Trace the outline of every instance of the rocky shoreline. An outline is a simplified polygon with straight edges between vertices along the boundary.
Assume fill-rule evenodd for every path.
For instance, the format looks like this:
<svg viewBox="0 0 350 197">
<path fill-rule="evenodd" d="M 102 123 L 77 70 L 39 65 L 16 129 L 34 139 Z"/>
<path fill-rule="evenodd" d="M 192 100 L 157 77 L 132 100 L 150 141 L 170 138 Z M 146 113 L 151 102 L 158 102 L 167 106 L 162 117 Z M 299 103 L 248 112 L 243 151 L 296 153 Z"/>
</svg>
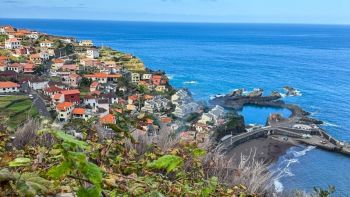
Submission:
<svg viewBox="0 0 350 197">
<path fill-rule="evenodd" d="M 258 129 L 240 134 L 235 136 L 231 136 L 231 140 L 227 139 L 223 140 L 220 147 L 229 155 L 232 155 L 232 152 L 245 154 L 248 148 L 256 147 L 260 152 L 260 154 L 265 156 L 263 160 L 271 161 L 276 159 L 276 155 L 266 157 L 271 152 L 265 147 L 266 143 L 277 147 L 281 145 L 281 143 L 288 146 L 305 144 L 315 146 L 322 149 L 334 152 L 338 152 L 346 155 L 350 155 L 350 145 L 349 145 L 334 138 L 325 131 L 319 125 L 323 124 L 323 121 L 309 117 L 310 114 L 297 105 L 284 102 L 280 93 L 274 92 L 267 96 L 263 96 L 263 89 L 254 89 L 254 91 L 244 94 L 244 89 L 240 89 L 232 92 L 232 93 L 222 96 L 213 98 L 210 103 L 214 105 L 221 105 L 227 109 L 236 110 L 240 110 L 246 105 L 252 105 L 264 107 L 272 107 L 289 109 L 292 114 L 288 117 L 283 117 L 279 114 L 271 114 L 267 121 L 266 126 Z M 283 155 L 286 149 L 283 151 L 277 151 L 278 156 Z M 289 87 L 288 92 L 296 92 L 294 88 Z M 289 95 L 295 96 L 295 94 L 289 93 Z"/>
</svg>

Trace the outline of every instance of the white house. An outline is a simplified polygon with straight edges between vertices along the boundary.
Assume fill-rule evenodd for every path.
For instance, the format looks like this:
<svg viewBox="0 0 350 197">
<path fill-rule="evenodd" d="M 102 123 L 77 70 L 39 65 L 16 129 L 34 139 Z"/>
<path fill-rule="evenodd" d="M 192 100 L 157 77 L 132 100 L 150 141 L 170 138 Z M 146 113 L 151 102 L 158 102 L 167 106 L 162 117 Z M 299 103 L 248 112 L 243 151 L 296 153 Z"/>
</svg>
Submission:
<svg viewBox="0 0 350 197">
<path fill-rule="evenodd" d="M 11 64 L 7 66 L 7 70 L 15 71 L 15 72 L 19 73 L 23 71 L 23 65 L 18 63 L 15 63 Z"/>
<path fill-rule="evenodd" d="M 93 46 L 93 44 L 92 40 L 82 40 L 79 42 L 79 46 Z"/>
<path fill-rule="evenodd" d="M 74 108 L 74 104 L 70 102 L 65 102 L 57 104 L 56 108 L 57 114 L 57 119 L 60 121 L 67 121 L 71 118 L 73 109 Z"/>
<path fill-rule="evenodd" d="M 148 73 L 144 73 L 143 75 L 142 73 L 142 80 L 150 80 L 152 78 L 152 74 Z"/>
<path fill-rule="evenodd" d="M 138 73 L 131 73 L 131 81 L 134 83 L 138 83 L 140 80 L 140 74 Z"/>
<path fill-rule="evenodd" d="M 72 112 L 72 118 L 76 118 L 85 120 L 86 121 L 92 117 L 93 117 L 93 113 L 92 110 L 88 109 L 80 108 L 74 108 Z"/>
<path fill-rule="evenodd" d="M 84 99 L 83 101 L 85 106 L 86 105 L 92 107 L 94 110 L 97 106 L 97 98 L 90 95 L 87 95 Z"/>
<path fill-rule="evenodd" d="M 16 83 L 10 81 L 6 81 L 4 82 L 0 82 L 0 93 L 6 93 L 15 92 L 19 92 L 19 89 L 20 85 Z"/>
<path fill-rule="evenodd" d="M 21 46 L 21 42 L 16 38 L 9 38 L 11 39 L 7 39 L 5 42 L 5 49 L 10 49 L 10 50 L 18 48 L 22 47 Z"/>
<path fill-rule="evenodd" d="M 28 34 L 27 37 L 32 39 L 37 40 L 39 37 L 39 33 L 37 32 L 31 32 L 31 34 Z"/>
<path fill-rule="evenodd" d="M 188 91 L 184 89 L 179 89 L 181 90 L 178 90 L 175 94 L 171 96 L 171 100 L 174 104 L 185 103 L 191 102 L 192 99 Z"/>
<path fill-rule="evenodd" d="M 197 122 L 204 124 L 206 124 L 210 122 L 216 124 L 217 124 L 219 119 L 224 116 L 224 108 L 218 105 L 217 105 L 207 113 L 204 113 L 201 117 L 201 119 Z"/>
<path fill-rule="evenodd" d="M 45 41 L 40 42 L 40 47 L 45 47 L 49 48 L 53 47 L 54 42 L 47 40 L 43 40 Z"/>
<path fill-rule="evenodd" d="M 180 118 L 182 118 L 188 115 L 197 111 L 198 111 L 199 107 L 199 105 L 198 104 L 194 102 L 192 102 L 182 105 L 177 105 L 174 112 L 172 113 L 176 116 Z"/>
<path fill-rule="evenodd" d="M 44 51 L 42 52 L 40 52 L 40 58 L 44 60 L 49 60 L 49 53 L 48 53 Z"/>
<path fill-rule="evenodd" d="M 42 90 L 46 88 L 48 84 L 49 81 L 40 79 L 32 79 L 28 81 L 29 86 L 34 90 Z"/>
<path fill-rule="evenodd" d="M 99 53 L 97 49 L 95 48 L 89 48 L 91 49 L 87 49 L 86 54 L 87 57 L 93 59 L 95 59 L 99 57 Z"/>
</svg>

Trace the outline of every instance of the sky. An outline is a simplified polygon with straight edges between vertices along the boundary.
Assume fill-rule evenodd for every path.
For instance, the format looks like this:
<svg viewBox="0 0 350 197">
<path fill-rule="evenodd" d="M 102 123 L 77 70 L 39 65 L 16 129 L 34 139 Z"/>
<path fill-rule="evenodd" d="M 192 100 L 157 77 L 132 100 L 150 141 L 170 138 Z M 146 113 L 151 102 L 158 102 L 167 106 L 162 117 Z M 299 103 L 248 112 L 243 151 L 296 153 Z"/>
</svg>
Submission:
<svg viewBox="0 0 350 197">
<path fill-rule="evenodd" d="M 23 18 L 68 19 L 102 20 L 143 21 L 165 21 L 188 22 L 221 22 L 244 23 L 299 23 L 322 24 L 350 24 L 350 0 L 0 0 L 0 18 Z"/>
</svg>

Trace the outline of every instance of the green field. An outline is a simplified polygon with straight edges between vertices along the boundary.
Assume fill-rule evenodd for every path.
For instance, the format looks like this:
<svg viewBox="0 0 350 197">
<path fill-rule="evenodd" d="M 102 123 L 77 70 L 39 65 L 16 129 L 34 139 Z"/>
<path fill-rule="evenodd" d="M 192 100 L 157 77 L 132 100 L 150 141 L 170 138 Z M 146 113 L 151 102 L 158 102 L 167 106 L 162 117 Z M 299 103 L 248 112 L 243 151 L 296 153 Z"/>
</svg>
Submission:
<svg viewBox="0 0 350 197">
<path fill-rule="evenodd" d="M 32 102 L 28 97 L 24 96 L 7 96 L 3 97 L 0 97 L 0 119 L 1 121 L 5 121 L 5 125 L 6 125 L 11 129 L 15 129 L 29 117 L 35 117 L 39 115 L 38 111 L 35 106 L 32 106 Z"/>
</svg>

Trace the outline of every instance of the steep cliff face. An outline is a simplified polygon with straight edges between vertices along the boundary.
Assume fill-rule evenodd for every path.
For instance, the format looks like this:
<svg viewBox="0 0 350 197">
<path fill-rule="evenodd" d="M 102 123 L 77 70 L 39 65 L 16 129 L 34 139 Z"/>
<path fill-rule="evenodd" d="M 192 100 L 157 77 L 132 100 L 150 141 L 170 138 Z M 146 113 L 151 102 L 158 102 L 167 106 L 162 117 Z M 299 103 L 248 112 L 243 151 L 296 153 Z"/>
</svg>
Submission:
<svg viewBox="0 0 350 197">
<path fill-rule="evenodd" d="M 230 134 L 235 135 L 239 134 L 240 133 L 246 132 L 245 127 L 244 121 L 244 117 L 242 115 L 234 114 L 229 114 L 227 120 L 226 124 L 223 125 L 217 128 L 216 132 L 214 134 L 215 139 L 218 141 L 223 137 Z"/>
</svg>

